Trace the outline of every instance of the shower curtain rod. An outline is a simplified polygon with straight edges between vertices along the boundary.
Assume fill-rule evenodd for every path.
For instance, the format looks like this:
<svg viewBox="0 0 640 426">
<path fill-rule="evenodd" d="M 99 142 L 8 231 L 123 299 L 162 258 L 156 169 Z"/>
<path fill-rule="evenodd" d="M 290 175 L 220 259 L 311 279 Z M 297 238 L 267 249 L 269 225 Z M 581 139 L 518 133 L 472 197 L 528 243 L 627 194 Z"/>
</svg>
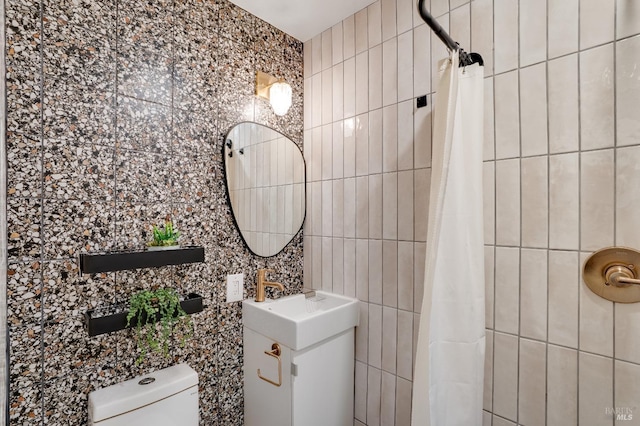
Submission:
<svg viewBox="0 0 640 426">
<path fill-rule="evenodd" d="M 419 0 L 418 5 L 418 10 L 422 18 L 443 43 L 447 46 L 448 50 L 453 51 L 458 51 L 460 59 L 460 66 L 466 66 L 471 65 L 474 63 L 478 63 L 483 67 L 483 59 L 478 53 L 468 53 L 463 50 L 457 42 L 453 40 L 450 36 L 425 8 L 425 0 Z"/>
</svg>

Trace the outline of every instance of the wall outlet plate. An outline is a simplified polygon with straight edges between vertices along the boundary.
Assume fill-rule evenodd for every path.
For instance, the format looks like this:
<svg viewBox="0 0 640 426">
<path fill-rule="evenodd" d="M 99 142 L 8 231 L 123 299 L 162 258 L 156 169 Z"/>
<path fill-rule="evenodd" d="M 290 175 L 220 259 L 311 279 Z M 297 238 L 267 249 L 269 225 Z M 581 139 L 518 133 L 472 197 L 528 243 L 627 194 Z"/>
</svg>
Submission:
<svg viewBox="0 0 640 426">
<path fill-rule="evenodd" d="M 227 276 L 227 293 L 226 302 L 232 302 L 241 301 L 243 298 L 243 288 L 244 274 L 231 274 Z"/>
</svg>

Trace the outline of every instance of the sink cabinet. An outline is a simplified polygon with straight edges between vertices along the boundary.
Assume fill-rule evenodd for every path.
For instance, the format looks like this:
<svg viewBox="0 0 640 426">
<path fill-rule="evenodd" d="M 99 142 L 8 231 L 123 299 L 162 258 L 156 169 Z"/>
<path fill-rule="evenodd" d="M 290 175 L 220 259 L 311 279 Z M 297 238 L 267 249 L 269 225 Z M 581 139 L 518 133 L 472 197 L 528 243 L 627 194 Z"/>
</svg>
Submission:
<svg viewBox="0 0 640 426">
<path fill-rule="evenodd" d="M 354 330 L 353 326 L 333 336 L 299 350 L 294 350 L 275 340 L 244 326 L 244 397 L 245 426 L 353 426 L 354 386 Z M 279 344 L 280 350 L 279 359 L 266 353 L 271 351 L 275 343 Z M 280 363 L 281 377 L 278 372 L 278 363 Z M 259 377 L 258 370 L 265 380 Z"/>
</svg>

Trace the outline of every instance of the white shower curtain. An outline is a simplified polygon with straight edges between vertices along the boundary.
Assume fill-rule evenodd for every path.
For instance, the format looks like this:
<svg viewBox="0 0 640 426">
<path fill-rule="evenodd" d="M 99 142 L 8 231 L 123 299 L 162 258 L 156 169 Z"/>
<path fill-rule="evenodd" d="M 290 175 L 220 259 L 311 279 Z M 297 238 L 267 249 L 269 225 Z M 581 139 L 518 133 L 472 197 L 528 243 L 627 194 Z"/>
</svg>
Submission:
<svg viewBox="0 0 640 426">
<path fill-rule="evenodd" d="M 424 292 L 418 338 L 413 388 L 412 415 L 412 426 L 482 426 L 482 415 L 485 341 L 484 305 L 484 261 L 482 181 L 483 117 L 483 67 L 477 64 L 463 68 L 458 67 L 458 52 L 440 63 L 440 79 L 435 102 L 431 184 L 426 255 Z"/>
</svg>

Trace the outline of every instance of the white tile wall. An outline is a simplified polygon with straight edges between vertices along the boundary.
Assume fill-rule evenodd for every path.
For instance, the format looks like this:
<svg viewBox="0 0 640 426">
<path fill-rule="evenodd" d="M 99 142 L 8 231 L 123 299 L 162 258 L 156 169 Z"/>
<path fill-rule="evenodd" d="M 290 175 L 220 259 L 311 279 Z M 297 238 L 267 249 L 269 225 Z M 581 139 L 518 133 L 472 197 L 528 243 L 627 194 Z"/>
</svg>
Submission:
<svg viewBox="0 0 640 426">
<path fill-rule="evenodd" d="M 606 408 L 636 406 L 640 393 L 640 304 L 614 305 L 591 293 L 581 281 L 581 265 L 592 250 L 613 244 L 640 248 L 638 213 L 640 209 L 640 78 L 640 8 L 631 0 L 433 0 L 426 2 L 440 22 L 467 49 L 481 53 L 485 61 L 484 223 L 487 348 L 483 421 L 486 426 L 523 425 L 625 425 L 640 421 L 616 421 Z M 305 153 L 308 169 L 308 212 L 305 227 L 305 282 L 312 287 L 330 289 L 360 298 L 361 323 L 356 333 L 356 384 L 355 425 L 409 425 L 415 346 L 421 308 L 431 160 L 432 106 L 436 64 L 447 51 L 414 11 L 417 0 L 380 0 L 305 43 Z M 417 110 L 414 98 L 428 94 L 428 106 Z"/>
</svg>

